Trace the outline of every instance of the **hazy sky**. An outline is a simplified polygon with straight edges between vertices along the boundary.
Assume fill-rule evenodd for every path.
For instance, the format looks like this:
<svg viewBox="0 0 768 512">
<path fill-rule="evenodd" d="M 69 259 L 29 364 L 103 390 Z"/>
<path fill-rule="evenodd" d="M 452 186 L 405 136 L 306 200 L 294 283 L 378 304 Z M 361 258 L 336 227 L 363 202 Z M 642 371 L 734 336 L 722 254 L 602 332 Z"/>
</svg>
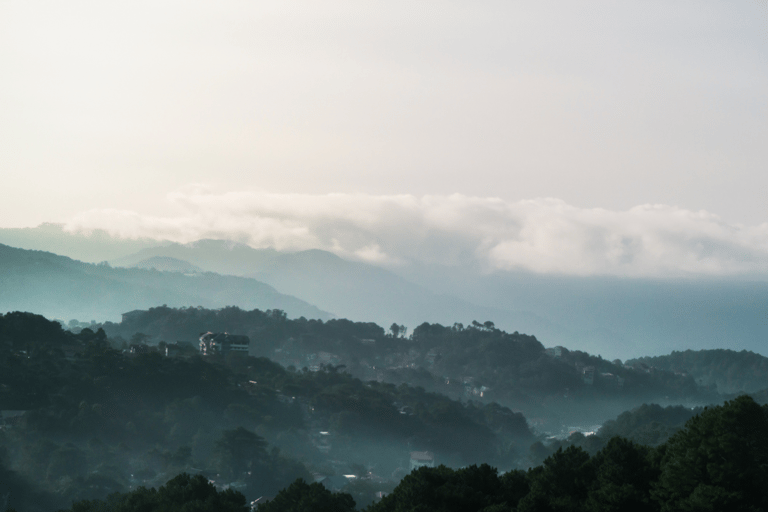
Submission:
<svg viewBox="0 0 768 512">
<path fill-rule="evenodd" d="M 162 233 L 177 240 L 217 232 L 249 240 L 292 247 L 319 246 L 377 261 L 452 258 L 451 252 L 481 254 L 490 265 L 588 273 L 613 265 L 630 265 L 623 274 L 664 273 L 666 269 L 719 272 L 768 260 L 768 0 L 506 1 L 142 2 L 45 2 L 1 0 L 0 5 L 0 171 L 2 178 L 1 227 L 32 226 L 47 220 L 140 234 Z M 569 263 L 559 252 L 581 246 L 581 260 Z M 420 243 L 431 237 L 440 241 L 432 247 Z"/>
</svg>

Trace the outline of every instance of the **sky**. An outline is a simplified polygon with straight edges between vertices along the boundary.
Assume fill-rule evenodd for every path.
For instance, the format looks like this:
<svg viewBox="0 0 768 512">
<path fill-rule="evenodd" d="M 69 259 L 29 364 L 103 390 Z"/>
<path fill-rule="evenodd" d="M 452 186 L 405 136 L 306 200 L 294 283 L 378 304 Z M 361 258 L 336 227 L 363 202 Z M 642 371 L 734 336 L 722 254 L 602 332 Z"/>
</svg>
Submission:
<svg viewBox="0 0 768 512">
<path fill-rule="evenodd" d="M 323 248 L 354 258 L 393 266 L 422 261 L 586 275 L 602 273 L 635 276 L 766 273 L 768 263 L 768 0 L 651 0 L 559 2 L 484 1 L 166 2 L 46 2 L 1 0 L 0 9 L 0 158 L 3 198 L 0 208 L 0 227 L 23 227 L 58 221 L 75 230 L 102 228 L 124 236 L 156 236 L 184 242 L 211 235 L 286 249 Z"/>
</svg>

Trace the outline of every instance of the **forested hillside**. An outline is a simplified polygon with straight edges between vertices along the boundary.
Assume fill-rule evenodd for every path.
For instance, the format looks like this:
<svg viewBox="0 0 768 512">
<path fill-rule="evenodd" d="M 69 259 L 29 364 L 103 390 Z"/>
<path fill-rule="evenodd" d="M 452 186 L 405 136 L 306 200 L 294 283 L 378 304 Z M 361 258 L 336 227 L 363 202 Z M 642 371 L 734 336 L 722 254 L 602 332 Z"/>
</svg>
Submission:
<svg viewBox="0 0 768 512">
<path fill-rule="evenodd" d="M 419 468 L 407 475 L 393 491 L 364 510 L 368 512 L 505 512 L 572 511 L 587 512 L 620 511 L 666 512 L 685 510 L 724 510 L 757 511 L 768 509 L 768 406 L 759 406 L 746 395 L 719 406 L 710 408 L 689 419 L 683 429 L 656 448 L 640 445 L 621 437 L 614 437 L 593 455 L 576 446 L 558 450 L 537 467 L 501 473 L 489 464 L 474 465 L 456 470 L 444 466 Z M 147 512 L 179 510 L 182 505 L 206 512 L 216 510 L 246 512 L 245 503 L 232 493 L 219 493 L 202 479 L 180 474 L 155 493 L 139 490 L 132 493 L 112 496 L 106 501 L 79 502 L 72 506 L 71 512 L 131 511 L 130 503 L 142 502 Z M 298 479 L 268 502 L 258 505 L 257 512 L 354 512 L 356 503 L 348 492 L 334 493 L 317 484 Z"/>
<path fill-rule="evenodd" d="M 114 266 L 133 266 L 154 257 L 172 258 L 184 261 L 208 271 L 253 278 L 271 285 L 281 292 L 297 297 L 341 317 L 352 318 L 386 324 L 394 320 L 415 325 L 424 322 L 447 322 L 474 317 L 493 318 L 498 324 L 506 326 L 520 326 L 537 332 L 545 327 L 549 330 L 562 330 L 551 322 L 527 311 L 513 311 L 490 307 L 481 307 L 461 298 L 461 294 L 452 295 L 437 294 L 395 274 L 390 270 L 365 262 L 346 260 L 331 252 L 316 249 L 294 252 L 283 252 L 268 248 L 257 249 L 247 245 L 224 240 L 200 240 L 186 244 L 167 244 L 143 249 L 133 254 L 110 261 Z"/>
<path fill-rule="evenodd" d="M 743 350 L 739 352 L 727 349 L 718 349 L 714 350 L 699 350 L 673 351 L 670 355 L 651 357 L 642 357 L 632 361 L 668 371 L 684 372 L 694 377 L 696 381 L 706 386 L 716 386 L 719 392 L 724 393 L 754 392 L 768 388 L 768 358 L 750 351 Z"/>
<path fill-rule="evenodd" d="M 535 440 L 523 416 L 496 404 L 462 403 L 420 388 L 374 382 L 365 383 L 331 366 L 316 372 L 289 370 L 267 359 L 234 355 L 223 360 L 193 356 L 167 357 L 156 351 L 138 354 L 112 349 L 120 341 L 108 338 L 104 330 L 83 329 L 77 334 L 62 330 L 59 324 L 29 313 L 12 313 L 0 316 L 0 410 L 4 416 L 0 437 L 3 471 L 13 471 L 12 481 L 26 482 L 24 487 L 14 489 L 0 483 L 0 496 L 9 491 L 29 510 L 47 510 L 50 503 L 65 505 L 73 499 L 96 498 L 141 485 L 156 487 L 178 472 L 202 472 L 218 484 L 237 488 L 253 499 L 264 494 L 273 494 L 298 477 L 324 476 L 371 471 L 378 474 L 383 488 L 407 473 L 409 452 L 414 450 L 431 451 L 439 461 L 457 466 L 488 461 L 503 467 L 516 467 L 522 450 Z"/>
<path fill-rule="evenodd" d="M 122 323 L 106 323 L 102 326 L 110 336 L 128 339 L 137 333 L 145 334 L 154 342 L 195 341 L 202 331 L 224 331 L 248 335 L 251 339 L 251 354 L 270 358 L 288 367 L 316 369 L 323 364 L 344 365 L 346 371 L 364 381 L 373 380 L 416 385 L 459 399 L 498 402 L 518 410 L 540 423 L 543 430 L 558 430 L 568 417 L 571 421 L 598 423 L 645 402 L 710 403 L 718 399 L 711 391 L 696 384 L 692 377 L 673 372 L 626 365 L 562 347 L 549 350 L 534 336 L 502 331 L 491 322 L 447 325 L 423 323 L 410 332 L 406 326 L 394 324 L 387 330 L 377 324 L 339 319 L 326 321 L 288 318 L 280 311 L 245 311 L 234 307 L 219 309 L 158 307 L 126 314 Z"/>
<path fill-rule="evenodd" d="M 565 381 L 572 403 L 598 402 L 619 391 L 602 383 L 587 383 L 576 369 L 594 365 L 595 377 L 607 368 L 627 377 L 628 393 L 667 392 L 688 381 L 670 372 L 639 370 L 560 347 L 548 351 L 532 336 L 500 331 L 490 323 L 447 327 L 424 323 L 406 338 L 404 326 L 392 325 L 388 332 L 374 324 L 337 320 L 289 320 L 282 311 L 179 309 L 164 307 L 130 313 L 124 323 L 67 330 L 37 314 L 15 312 L 0 317 L 0 497 L 12 495 L 18 511 L 48 511 L 80 499 L 77 510 L 116 510 L 135 499 L 141 487 L 163 487 L 143 497 L 160 507 L 178 498 L 177 486 L 199 486 L 199 492 L 224 508 L 241 506 L 240 492 L 249 500 L 286 491 L 273 507 L 294 495 L 351 509 L 350 500 L 372 505 L 371 511 L 401 509 L 400 501 L 415 491 L 440 500 L 433 485 L 447 489 L 469 478 L 477 490 L 455 490 L 458 510 L 468 510 L 482 502 L 504 511 L 502 502 L 517 503 L 519 510 L 538 510 L 543 503 L 572 503 L 576 510 L 601 510 L 600 500 L 624 500 L 653 510 L 666 501 L 700 499 L 691 487 L 678 493 L 674 479 L 662 483 L 665 464 L 678 464 L 670 453 L 727 420 L 728 414 L 679 406 L 642 405 L 607 422 L 592 436 L 577 430 L 564 437 L 536 435 L 524 416 L 483 396 L 493 388 L 474 380 L 460 381 L 458 398 L 410 385 L 388 382 L 384 377 L 412 372 L 456 392 L 447 379 L 431 372 L 477 372 L 487 380 L 497 373 L 510 375 L 512 392 L 547 397 L 561 392 Z M 199 356 L 193 345 L 173 356 L 161 351 L 178 331 L 183 338 L 204 325 L 218 330 L 250 328 L 256 348 L 300 363 L 307 349 L 317 354 L 312 368 L 278 364 L 266 358 L 233 353 L 224 358 Z M 409 471 L 409 452 L 429 452 L 439 464 L 466 469 L 421 469 L 408 476 L 390 496 L 377 503 L 376 493 L 390 492 Z M 606 459 L 646 469 L 632 477 L 634 490 L 614 496 L 613 478 L 625 478 L 602 466 Z M 757 499 L 748 481 L 740 499 L 724 493 L 734 483 L 724 480 L 705 492 L 724 502 Z M 359 379 L 348 370 L 365 371 L 364 361 L 400 366 L 383 371 L 380 379 Z M 755 415 L 752 399 L 743 397 L 727 406 L 738 422 Z M 562 471 L 588 476 L 568 483 L 567 493 L 550 487 Z M 358 479 L 318 487 L 300 482 L 337 478 L 348 473 Z M 512 494 L 480 496 L 512 481 Z M 186 476 L 173 479 L 179 473 L 204 474 L 205 481 Z M 527 381 L 527 370 L 542 373 L 540 380 Z M 485 464 L 512 471 L 502 476 Z M 98 501 L 114 492 L 112 505 Z M 123 336 L 132 332 L 133 351 Z M 350 494 L 331 494 L 334 485 Z M 136 344 L 154 340 L 156 347 Z"/>
</svg>

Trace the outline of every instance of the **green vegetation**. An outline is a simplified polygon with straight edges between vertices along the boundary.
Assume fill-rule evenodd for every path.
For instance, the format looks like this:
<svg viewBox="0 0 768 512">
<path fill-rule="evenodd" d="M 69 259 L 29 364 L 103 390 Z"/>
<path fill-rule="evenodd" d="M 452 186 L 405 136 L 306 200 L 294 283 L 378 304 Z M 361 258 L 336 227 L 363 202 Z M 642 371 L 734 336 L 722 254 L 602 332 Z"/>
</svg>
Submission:
<svg viewBox="0 0 768 512">
<path fill-rule="evenodd" d="M 565 440 L 537 441 L 523 416 L 494 402 L 459 401 L 417 386 L 357 379 L 342 362 L 362 372 L 362 361 L 404 357 L 429 364 L 399 367 L 429 382 L 435 372 L 479 372 L 489 379 L 498 373 L 511 376 L 507 393 L 558 393 L 565 382 L 575 387 L 570 396 L 599 398 L 617 391 L 569 377 L 573 369 L 589 365 L 625 373 L 627 381 L 666 391 L 691 382 L 674 378 L 674 373 L 637 370 L 562 348 L 553 356 L 533 337 L 500 331 L 489 322 L 465 327 L 422 324 L 406 339 L 403 326 L 395 324 L 388 333 L 375 324 L 347 321 L 288 320 L 282 311 L 179 309 L 163 307 L 126 315 L 126 323 L 100 325 L 71 322 L 74 332 L 33 313 L 0 314 L 0 410 L 13 420 L 0 429 L 0 499 L 12 495 L 12 506 L 21 512 L 50 510 L 72 503 L 72 510 L 242 510 L 247 500 L 276 495 L 262 510 L 353 510 L 356 502 L 371 512 L 425 510 L 704 510 L 705 502 L 742 511 L 765 507 L 765 466 L 768 461 L 768 408 L 745 396 L 708 410 L 644 405 L 605 423 L 596 436 L 576 432 Z M 181 357 L 165 357 L 155 349 L 135 354 L 123 350 L 125 333 L 133 341 L 159 341 L 152 333 L 196 329 L 205 323 L 219 330 L 248 325 L 258 347 L 291 359 L 309 351 L 334 350 L 316 370 L 286 368 L 266 358 L 231 354 L 226 358 L 202 358 L 193 351 Z M 431 450 L 442 466 L 417 469 L 396 485 L 408 464 L 409 450 Z M 311 479 L 350 473 L 359 477 L 341 493 L 331 492 Z M 377 491 L 392 491 L 380 501 L 373 497 Z M 501 475 L 492 466 L 509 470 Z"/>
<path fill-rule="evenodd" d="M 645 357 L 626 362 L 630 364 L 642 364 L 669 371 L 688 374 L 703 386 L 712 386 L 722 393 L 756 392 L 768 388 L 768 358 L 745 350 L 739 352 L 726 349 L 700 350 L 673 351 L 670 355 L 652 357 Z"/>
<path fill-rule="evenodd" d="M 617 436 L 623 437 L 644 445 L 657 446 L 667 441 L 669 437 L 682 428 L 687 421 L 702 411 L 701 407 L 692 409 L 681 406 L 670 406 L 663 408 L 656 404 L 644 404 L 638 408 L 623 413 L 615 419 L 607 421 L 598 432 L 598 436 L 607 439 Z"/>
<path fill-rule="evenodd" d="M 172 474 L 201 471 L 217 483 L 242 490 L 249 498 L 274 494 L 297 478 L 311 479 L 310 471 L 323 475 L 374 470 L 386 478 L 404 473 L 410 449 L 431 450 L 440 461 L 458 466 L 487 460 L 504 467 L 515 466 L 518 456 L 514 446 L 525 447 L 534 439 L 523 416 L 497 404 L 464 403 L 412 386 L 362 381 L 328 364 L 317 372 L 290 370 L 265 358 L 239 356 L 205 359 L 199 356 L 165 357 L 156 351 L 134 354 L 115 349 L 126 342 L 108 337 L 103 329 L 82 328 L 77 334 L 63 330 L 59 324 L 30 313 L 0 314 L 0 411 L 23 412 L 18 421 L 0 432 L 6 467 L 44 495 L 63 505 L 74 499 L 97 499 L 138 486 L 159 486 Z M 288 322 L 279 312 L 258 313 L 278 324 Z M 351 321 L 327 322 L 335 329 L 351 328 Z M 362 496 L 376 491 L 360 489 Z"/>
<path fill-rule="evenodd" d="M 320 512 L 355 512 L 355 502 L 348 493 L 332 493 L 319 483 L 308 484 L 300 479 L 293 483 L 287 488 L 280 491 L 274 499 L 258 507 L 258 512 L 301 512 L 305 511 Z"/>
<path fill-rule="evenodd" d="M 768 406 L 760 406 L 746 395 L 719 406 L 706 409 L 686 422 L 685 427 L 663 444 L 653 449 L 615 436 L 593 456 L 575 446 L 558 450 L 538 466 L 525 471 L 515 470 L 501 474 L 488 464 L 473 465 L 456 470 L 443 466 L 418 468 L 405 477 L 391 493 L 366 508 L 366 512 L 525 512 L 548 511 L 601 512 L 613 511 L 662 512 L 686 510 L 709 511 L 735 510 L 744 511 L 766 510 L 768 503 Z M 105 502 L 80 502 L 73 504 L 70 512 L 112 510 L 159 510 L 155 504 L 163 502 L 169 510 L 212 510 L 210 503 L 222 503 L 220 510 L 241 510 L 242 498 L 235 493 L 217 495 L 198 478 L 181 475 L 157 491 L 138 490 L 125 495 L 115 495 Z M 258 506 L 258 512 L 352 512 L 355 506 L 352 496 L 346 493 L 332 493 L 317 483 L 309 485 L 299 478 L 269 502 Z M 190 482 L 203 489 L 196 492 L 190 488 Z M 119 508 L 129 503 L 137 505 L 133 508 Z M 114 509 L 105 507 L 114 502 Z"/>
<path fill-rule="evenodd" d="M 201 475 L 192 476 L 183 472 L 158 489 L 148 489 L 143 487 L 128 493 L 114 493 L 105 500 L 82 500 L 73 504 L 70 510 L 76 512 L 186 512 L 190 511 L 201 512 L 244 512 L 248 510 L 245 497 L 240 493 L 230 489 L 219 491 Z"/>
<path fill-rule="evenodd" d="M 363 381 L 377 380 L 396 384 L 404 383 L 459 400 L 469 399 L 487 403 L 495 401 L 546 423 L 543 430 L 557 430 L 569 417 L 583 423 L 598 423 L 644 402 L 665 401 L 712 403 L 719 397 L 708 388 L 698 386 L 692 377 L 668 371 L 632 367 L 561 347 L 557 353 L 550 352 L 533 336 L 502 331 L 489 322 L 447 326 L 425 323 L 418 326 L 406 337 L 406 327 L 395 324 L 387 331 L 375 324 L 338 319 L 328 320 L 288 319 L 282 311 L 246 311 L 233 307 L 219 309 L 155 307 L 145 311 L 135 311 L 125 315 L 121 323 L 104 323 L 103 327 L 109 336 L 128 338 L 138 332 L 149 334 L 153 342 L 177 340 L 194 341 L 204 331 L 227 331 L 248 335 L 252 341 L 250 354 L 267 357 L 287 367 L 317 369 L 321 364 L 344 365 L 344 371 Z M 584 373 L 591 369 L 593 377 L 588 383 Z"/>
</svg>

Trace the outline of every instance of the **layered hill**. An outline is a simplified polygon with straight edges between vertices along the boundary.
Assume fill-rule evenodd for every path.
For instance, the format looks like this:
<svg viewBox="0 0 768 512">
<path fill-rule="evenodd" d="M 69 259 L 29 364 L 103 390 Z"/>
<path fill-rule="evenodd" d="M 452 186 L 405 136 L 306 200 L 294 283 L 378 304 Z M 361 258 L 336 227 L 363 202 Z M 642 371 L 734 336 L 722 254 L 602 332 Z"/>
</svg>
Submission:
<svg viewBox="0 0 768 512">
<path fill-rule="evenodd" d="M 350 261 L 324 250 L 309 250 L 291 253 L 267 249 L 256 249 L 235 242 L 215 240 L 202 240 L 187 244 L 171 244 L 143 249 L 129 256 L 110 261 L 112 265 L 130 267 L 153 258 L 174 258 L 209 271 L 253 278 L 271 285 L 281 292 L 300 298 L 340 317 L 369 321 L 388 326 L 393 322 L 413 327 L 425 321 L 449 323 L 459 320 L 464 322 L 492 320 L 502 328 L 531 332 L 559 332 L 565 338 L 567 331 L 556 324 L 524 310 L 513 311 L 490 307 L 482 307 L 455 296 L 435 293 L 387 270 L 367 263 Z"/>
<path fill-rule="evenodd" d="M 557 432 L 567 420 L 592 425 L 646 402 L 695 405 L 711 403 L 714 393 L 697 385 L 693 378 L 668 371 L 649 371 L 641 367 L 635 368 L 562 347 L 550 351 L 534 336 L 500 330 L 491 323 L 447 326 L 422 323 L 406 338 L 374 323 L 337 319 L 327 321 L 286 319 L 261 311 L 245 311 L 235 307 L 215 310 L 156 307 L 145 311 L 135 311 L 120 322 L 102 324 L 108 336 L 129 339 L 138 332 L 148 336 L 150 343 L 177 340 L 194 342 L 202 331 L 225 331 L 250 336 L 250 355 L 265 356 L 287 367 L 309 371 L 327 367 L 341 368 L 364 381 L 375 381 L 416 386 L 455 398 L 498 403 L 521 411 L 545 431 Z"/>
<path fill-rule="evenodd" d="M 156 256 L 141 261 L 135 264 L 130 266 L 130 268 L 150 269 L 167 272 L 196 273 L 202 273 L 204 270 L 186 261 L 175 258 L 169 257 Z"/>
<path fill-rule="evenodd" d="M 297 297 L 337 316 L 375 322 L 387 326 L 394 322 L 413 328 L 422 322 L 452 323 L 490 320 L 504 330 L 534 333 L 550 345 L 563 345 L 613 359 L 667 354 L 671 350 L 731 348 L 767 354 L 764 341 L 768 335 L 765 311 L 768 306 L 768 283 L 751 278 L 691 276 L 687 279 L 662 279 L 540 274 L 521 271 L 496 271 L 488 274 L 489 269 L 438 265 L 414 262 L 398 267 L 384 268 L 364 262 L 348 261 L 326 251 L 316 250 L 288 253 L 269 248 L 257 249 L 230 241 L 203 240 L 183 245 L 159 240 L 119 238 L 97 230 L 88 234 L 69 232 L 59 225 L 45 224 L 31 229 L 0 229 L 0 243 L 28 249 L 42 249 L 89 262 L 109 261 L 114 266 L 157 266 L 152 257 L 174 258 L 205 271 L 256 279 L 274 287 L 279 292 Z M 172 269 L 185 272 L 178 264 Z"/>
<path fill-rule="evenodd" d="M 21 249 L 50 251 L 56 254 L 66 256 L 81 261 L 95 263 L 111 260 L 133 253 L 142 249 L 170 243 L 166 241 L 160 241 L 148 238 L 123 238 L 112 235 L 102 230 L 95 230 L 88 232 L 78 232 L 68 231 L 63 224 L 53 223 L 43 223 L 36 227 L 24 228 L 0 228 L 0 244 L 4 244 Z"/>
<path fill-rule="evenodd" d="M 39 312 L 49 317 L 109 320 L 117 320 L 125 312 L 161 304 L 218 308 L 235 304 L 248 309 L 281 309 L 291 317 L 330 318 L 331 315 L 304 301 L 278 292 L 271 286 L 253 279 L 233 276 L 224 276 L 210 272 L 191 275 L 138 268 L 113 268 L 106 264 L 90 264 L 47 252 L 18 249 L 0 243 L 0 311 L 23 310 Z"/>
<path fill-rule="evenodd" d="M 699 383 L 709 386 L 716 386 L 719 392 L 724 393 L 755 392 L 768 388 L 768 358 L 750 351 L 736 351 L 725 349 L 716 349 L 712 350 L 698 350 L 674 351 L 668 355 L 652 357 L 643 357 L 628 362 L 628 364 L 642 363 L 650 367 L 671 371 L 687 373 L 695 378 Z"/>
<path fill-rule="evenodd" d="M 458 294 L 474 304 L 506 310 L 524 309 L 566 328 L 557 332 L 545 326 L 531 331 L 552 344 L 576 348 L 611 359 L 662 355 L 674 350 L 726 348 L 751 351 L 767 355 L 768 324 L 765 313 L 768 306 L 768 282 L 748 278 L 692 276 L 686 279 L 636 278 L 609 276 L 576 276 L 497 271 L 486 275 L 476 270 L 423 265 L 398 269 L 406 278 L 438 293 Z"/>
</svg>

